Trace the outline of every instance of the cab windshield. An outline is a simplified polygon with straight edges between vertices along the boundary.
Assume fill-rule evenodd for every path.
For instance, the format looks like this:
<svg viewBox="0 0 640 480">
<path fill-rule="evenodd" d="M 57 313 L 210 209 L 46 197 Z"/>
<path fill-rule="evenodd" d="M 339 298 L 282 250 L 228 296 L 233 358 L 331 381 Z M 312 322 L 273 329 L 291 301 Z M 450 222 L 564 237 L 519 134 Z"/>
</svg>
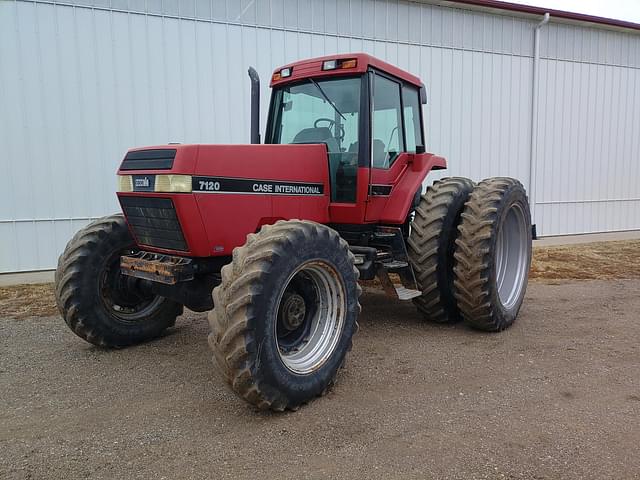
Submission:
<svg viewBox="0 0 640 480">
<path fill-rule="evenodd" d="M 325 143 L 328 152 L 332 202 L 356 202 L 356 179 L 358 163 L 361 77 L 348 78 L 317 80 L 311 79 L 304 82 L 279 88 L 274 93 L 270 122 L 270 131 L 267 135 L 267 143 L 278 144 L 296 144 Z"/>
</svg>

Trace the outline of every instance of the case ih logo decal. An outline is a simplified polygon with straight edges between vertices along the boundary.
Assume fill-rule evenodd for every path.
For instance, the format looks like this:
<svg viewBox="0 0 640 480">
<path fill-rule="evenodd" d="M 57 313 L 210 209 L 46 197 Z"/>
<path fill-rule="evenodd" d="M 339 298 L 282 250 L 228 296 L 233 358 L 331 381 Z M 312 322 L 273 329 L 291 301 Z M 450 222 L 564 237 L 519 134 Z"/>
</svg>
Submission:
<svg viewBox="0 0 640 480">
<path fill-rule="evenodd" d="M 150 191 L 153 192 L 155 187 L 155 175 L 133 175 L 133 187 L 134 191 L 138 192 L 139 191 L 146 192 Z"/>
<path fill-rule="evenodd" d="M 321 183 L 306 183 L 287 181 L 277 181 L 248 179 L 217 177 L 193 177 L 192 192 L 214 193 L 266 194 L 279 195 L 301 195 L 316 196 L 323 195 L 325 186 Z"/>
</svg>

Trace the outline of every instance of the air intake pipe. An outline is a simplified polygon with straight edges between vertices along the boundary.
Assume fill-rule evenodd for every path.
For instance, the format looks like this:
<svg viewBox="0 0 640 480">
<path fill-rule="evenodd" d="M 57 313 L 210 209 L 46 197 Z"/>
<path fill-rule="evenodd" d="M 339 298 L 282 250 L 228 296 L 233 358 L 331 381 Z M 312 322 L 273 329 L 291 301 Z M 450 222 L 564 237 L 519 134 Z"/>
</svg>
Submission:
<svg viewBox="0 0 640 480">
<path fill-rule="evenodd" d="M 250 113 L 251 117 L 251 126 L 250 128 L 251 144 L 261 144 L 260 137 L 260 82 L 258 72 L 253 67 L 249 67 L 248 72 L 251 83 L 251 109 Z"/>
</svg>

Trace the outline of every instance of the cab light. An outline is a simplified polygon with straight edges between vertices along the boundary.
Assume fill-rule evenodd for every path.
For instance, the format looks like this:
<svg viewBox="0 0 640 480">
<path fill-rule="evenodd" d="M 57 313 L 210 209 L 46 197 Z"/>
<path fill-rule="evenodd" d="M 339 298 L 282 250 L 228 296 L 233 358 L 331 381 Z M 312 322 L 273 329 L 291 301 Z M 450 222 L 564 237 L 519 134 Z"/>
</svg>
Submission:
<svg viewBox="0 0 640 480">
<path fill-rule="evenodd" d="M 117 190 L 119 192 L 133 192 L 133 177 L 130 175 L 118 175 L 117 178 L 118 183 Z"/>
<path fill-rule="evenodd" d="M 284 78 L 289 78 L 292 74 L 292 67 L 286 67 L 277 72 L 275 72 L 272 76 L 272 81 L 278 81 Z"/>
<path fill-rule="evenodd" d="M 346 69 L 353 68 L 357 68 L 357 59 L 343 59 L 339 60 L 333 59 L 335 60 L 327 60 L 323 62 L 322 66 L 322 70 Z"/>
<path fill-rule="evenodd" d="M 192 176 L 188 175 L 156 175 L 154 191 L 164 193 L 192 193 Z"/>
<path fill-rule="evenodd" d="M 337 61 L 335 60 L 327 60 L 323 62 L 322 66 L 322 70 L 332 70 L 337 68 Z"/>
<path fill-rule="evenodd" d="M 340 68 L 343 69 L 356 68 L 357 66 L 357 59 L 345 59 L 347 60 L 342 60 L 340 64 Z"/>
</svg>

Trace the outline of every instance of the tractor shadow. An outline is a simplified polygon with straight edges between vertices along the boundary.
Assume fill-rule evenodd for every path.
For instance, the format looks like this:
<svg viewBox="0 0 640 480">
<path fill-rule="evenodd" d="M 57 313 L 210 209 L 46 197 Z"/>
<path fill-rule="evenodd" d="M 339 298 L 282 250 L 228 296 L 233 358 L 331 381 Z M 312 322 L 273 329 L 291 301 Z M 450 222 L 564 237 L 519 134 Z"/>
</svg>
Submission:
<svg viewBox="0 0 640 480">
<path fill-rule="evenodd" d="M 412 327 L 427 331 L 458 330 L 470 330 L 461 322 L 457 322 L 448 324 L 432 322 L 427 319 L 417 310 L 412 301 L 408 300 L 401 300 L 386 295 L 383 290 L 373 287 L 365 286 L 360 301 L 362 307 L 362 311 L 359 320 L 360 324 L 367 323 L 375 326 L 383 323 L 389 325 L 399 327 Z"/>
</svg>

